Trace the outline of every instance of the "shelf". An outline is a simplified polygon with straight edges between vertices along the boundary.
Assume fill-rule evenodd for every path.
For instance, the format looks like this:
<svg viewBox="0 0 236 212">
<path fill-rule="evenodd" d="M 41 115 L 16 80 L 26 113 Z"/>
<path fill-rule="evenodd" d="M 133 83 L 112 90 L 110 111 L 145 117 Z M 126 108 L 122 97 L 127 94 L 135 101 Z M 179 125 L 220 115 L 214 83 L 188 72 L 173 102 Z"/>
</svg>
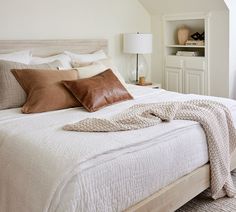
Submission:
<svg viewBox="0 0 236 212">
<path fill-rule="evenodd" d="M 166 45 L 167 48 L 205 48 L 205 46 L 201 46 L 187 45 Z"/>
<path fill-rule="evenodd" d="M 168 55 L 166 56 L 176 57 L 189 58 L 205 58 L 205 56 L 184 56 L 172 55 Z"/>
</svg>

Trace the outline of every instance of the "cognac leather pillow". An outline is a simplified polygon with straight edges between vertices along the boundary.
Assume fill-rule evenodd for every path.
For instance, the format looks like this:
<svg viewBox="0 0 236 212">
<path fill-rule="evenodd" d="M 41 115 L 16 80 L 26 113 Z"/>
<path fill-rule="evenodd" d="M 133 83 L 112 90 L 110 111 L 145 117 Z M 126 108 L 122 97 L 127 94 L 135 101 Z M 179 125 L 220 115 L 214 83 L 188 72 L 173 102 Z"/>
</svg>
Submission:
<svg viewBox="0 0 236 212">
<path fill-rule="evenodd" d="M 28 65 L 20 63 L 5 61 L 0 60 L 0 109 L 4 109 L 20 107 L 25 103 L 27 97 L 25 92 L 19 84 L 11 72 L 12 69 L 43 69 L 52 70 L 57 69 L 58 66 L 61 66 L 61 62 L 57 61 L 51 63 L 38 65 Z"/>
<path fill-rule="evenodd" d="M 95 76 L 89 78 L 74 80 L 76 81 L 63 81 L 64 84 L 72 93 L 79 101 L 89 112 L 93 112 L 98 110 L 106 106 L 123 101 L 133 99 L 132 97 L 114 74 L 112 70 L 109 69 Z"/>
<path fill-rule="evenodd" d="M 75 80 L 78 78 L 77 71 L 72 70 L 68 71 L 48 70 L 29 70 L 31 69 L 19 70 L 15 69 L 11 71 L 15 77 L 25 91 L 27 95 L 27 100 L 22 109 L 22 113 L 36 113 L 62 109 L 74 107 L 81 106 L 81 105 L 69 91 L 65 88 L 61 82 L 63 80 Z"/>
</svg>

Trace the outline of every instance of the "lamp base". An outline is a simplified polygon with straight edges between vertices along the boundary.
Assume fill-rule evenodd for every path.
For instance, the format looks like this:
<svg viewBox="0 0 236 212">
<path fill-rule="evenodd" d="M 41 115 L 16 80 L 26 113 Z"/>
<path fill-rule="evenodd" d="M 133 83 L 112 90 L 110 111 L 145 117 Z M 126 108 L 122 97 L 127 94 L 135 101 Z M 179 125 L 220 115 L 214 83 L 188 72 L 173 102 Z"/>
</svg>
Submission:
<svg viewBox="0 0 236 212">
<path fill-rule="evenodd" d="M 144 56 L 143 55 L 139 55 L 138 64 L 137 63 L 137 59 L 136 55 L 131 55 L 129 58 L 128 67 L 127 65 L 128 71 L 129 81 L 132 83 L 138 83 L 139 79 L 139 77 L 143 77 L 147 78 L 148 74 L 148 65 L 146 60 Z M 137 64 L 138 66 L 138 75 L 137 72 Z M 138 81 L 135 80 L 138 79 Z"/>
</svg>

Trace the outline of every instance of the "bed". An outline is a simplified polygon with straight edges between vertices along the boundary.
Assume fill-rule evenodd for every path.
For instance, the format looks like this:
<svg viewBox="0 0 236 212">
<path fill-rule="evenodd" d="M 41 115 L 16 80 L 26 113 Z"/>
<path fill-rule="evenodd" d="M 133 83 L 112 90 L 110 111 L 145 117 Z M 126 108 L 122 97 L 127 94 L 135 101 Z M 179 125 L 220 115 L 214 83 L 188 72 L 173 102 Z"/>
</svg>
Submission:
<svg viewBox="0 0 236 212">
<path fill-rule="evenodd" d="M 87 133 L 69 132 L 62 129 L 64 125 L 78 121 L 88 117 L 108 117 L 123 111 L 133 105 L 140 103 L 147 103 L 169 101 L 197 99 L 210 99 L 224 103 L 231 111 L 236 124 L 236 101 L 221 98 L 179 94 L 159 89 L 144 88 L 138 86 L 128 85 L 129 92 L 134 96 L 134 100 L 113 105 L 94 113 L 88 113 L 82 107 L 30 115 L 21 114 L 19 108 L 0 111 L 0 199 L 1 211 L 64 211 L 174 211 L 210 186 L 210 179 L 207 144 L 205 134 L 198 122 L 178 120 L 148 128 L 129 132 L 99 133 Z M 78 40 L 76 41 L 24 41 L 20 42 L 4 41 L 0 42 L 1 52 L 32 47 L 37 55 L 49 55 L 65 49 L 85 53 L 100 49 L 107 49 L 107 40 Z M 236 161 L 233 155 L 232 160 L 232 169 L 236 168 Z"/>
</svg>

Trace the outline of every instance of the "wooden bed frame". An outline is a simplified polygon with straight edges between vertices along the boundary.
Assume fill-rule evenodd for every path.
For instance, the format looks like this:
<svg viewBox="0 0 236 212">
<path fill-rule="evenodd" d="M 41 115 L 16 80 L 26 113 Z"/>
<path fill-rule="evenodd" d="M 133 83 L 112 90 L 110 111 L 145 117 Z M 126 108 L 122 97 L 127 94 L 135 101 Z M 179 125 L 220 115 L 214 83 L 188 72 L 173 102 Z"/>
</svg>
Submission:
<svg viewBox="0 0 236 212">
<path fill-rule="evenodd" d="M 187 175 L 179 179 L 173 183 L 165 187 L 144 200 L 126 210 L 126 212 L 134 212 L 132 211 L 141 212 L 172 212 L 176 210 L 192 199 L 205 190 L 210 187 L 210 165 L 206 164 Z M 231 159 L 231 171 L 236 169 L 236 152 L 233 153 Z"/>
<path fill-rule="evenodd" d="M 126 210 L 128 212 L 134 211 L 141 212 L 150 212 L 159 211 L 163 212 L 174 211 L 202 192 L 210 186 L 210 168 L 208 163 L 198 169 L 183 177 L 171 184 L 158 191 L 149 197 L 135 205 Z M 15 41 L 4 40 L 0 41 L 0 54 L 29 49 L 32 50 L 33 55 L 38 56 L 48 56 L 56 54 L 61 53 L 66 50 L 71 51 L 77 53 L 91 53 L 103 49 L 106 53 L 108 50 L 108 41 L 104 39 L 80 39 L 76 40 L 23 40 Z M 231 170 L 236 169 L 236 153 L 232 155 L 231 166 Z"/>
<path fill-rule="evenodd" d="M 35 56 L 40 56 L 44 57 L 51 56 L 57 54 L 62 53 L 66 50 L 71 52 L 85 54 L 94 52 L 100 50 L 104 50 L 107 54 L 108 50 L 108 41 L 105 39 L 77 39 L 73 40 L 0 40 L 0 54 L 13 52 L 16 51 L 27 50 L 31 50 L 32 54 Z"/>
</svg>

